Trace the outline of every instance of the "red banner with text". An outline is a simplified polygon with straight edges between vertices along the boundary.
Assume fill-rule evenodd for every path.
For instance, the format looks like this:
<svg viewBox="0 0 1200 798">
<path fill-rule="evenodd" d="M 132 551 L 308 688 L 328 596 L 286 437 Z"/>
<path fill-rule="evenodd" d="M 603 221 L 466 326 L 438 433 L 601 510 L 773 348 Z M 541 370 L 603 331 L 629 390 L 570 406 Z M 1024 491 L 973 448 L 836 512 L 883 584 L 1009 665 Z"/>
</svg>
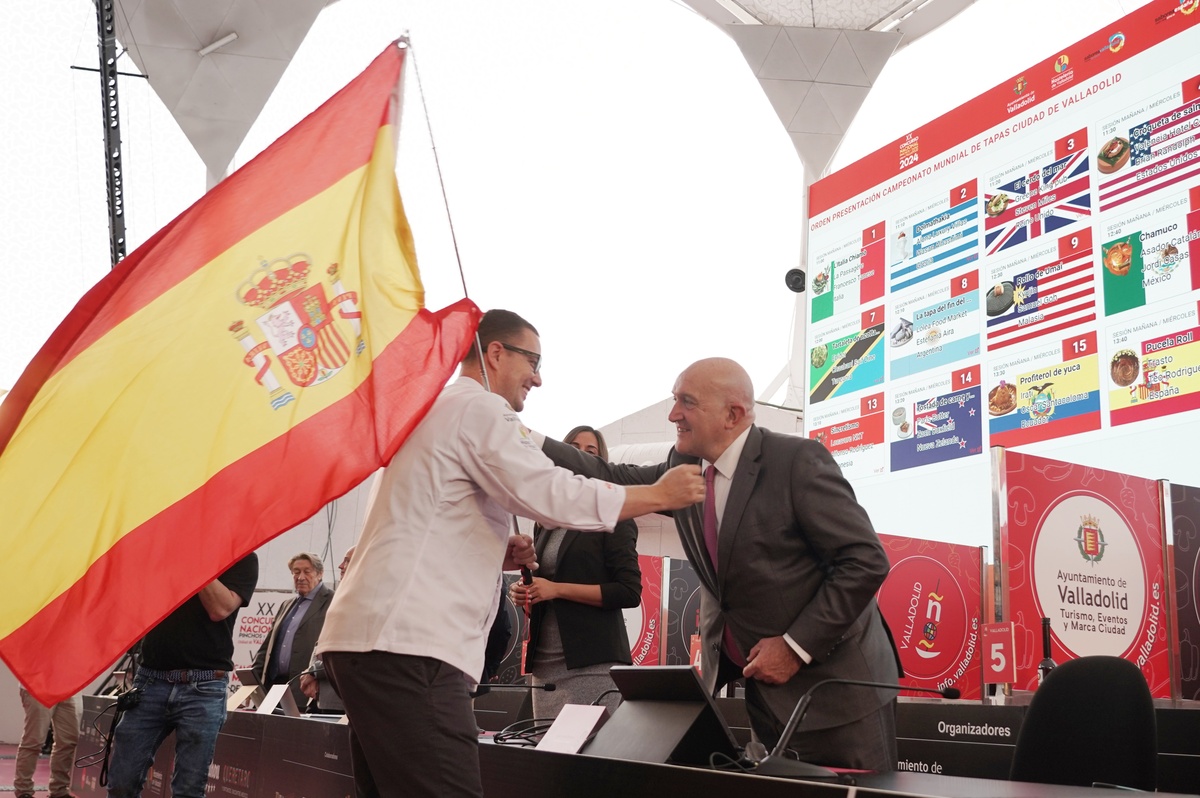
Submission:
<svg viewBox="0 0 1200 798">
<path fill-rule="evenodd" d="M 982 605 L 980 584 L 983 549 L 975 547 L 881 534 L 880 538 L 888 554 L 891 569 L 878 594 L 878 601 L 894 637 L 905 673 L 902 684 L 939 689 L 956 687 L 964 698 L 979 698 L 981 694 L 978 658 Z M 901 695 L 929 695 L 905 692 Z"/>
<path fill-rule="evenodd" d="M 1170 697 L 1161 503 L 1158 483 L 1152 480 L 1009 451 L 1005 453 L 1007 540 L 1001 541 L 1007 562 L 1008 588 L 1003 616 L 1015 623 L 1018 689 L 1036 689 L 1037 665 L 1041 658 L 1041 617 L 1051 619 L 1051 655 L 1057 663 L 1082 656 L 1109 655 L 1129 659 L 1143 671 L 1154 697 Z"/>
<path fill-rule="evenodd" d="M 634 665 L 660 665 L 661 635 L 661 599 L 663 588 L 663 576 L 664 558 L 655 556 L 639 555 L 638 560 L 642 576 L 642 594 L 639 606 L 623 610 L 627 633 L 631 649 L 631 657 Z"/>
</svg>

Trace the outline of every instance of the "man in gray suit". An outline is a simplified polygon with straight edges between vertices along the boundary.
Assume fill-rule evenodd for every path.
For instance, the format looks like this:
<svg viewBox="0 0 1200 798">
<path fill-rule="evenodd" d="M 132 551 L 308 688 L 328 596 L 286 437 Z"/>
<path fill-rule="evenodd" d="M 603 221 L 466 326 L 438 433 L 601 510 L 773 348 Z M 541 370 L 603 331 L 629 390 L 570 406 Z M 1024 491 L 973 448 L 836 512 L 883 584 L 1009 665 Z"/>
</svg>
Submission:
<svg viewBox="0 0 1200 798">
<path fill-rule="evenodd" d="M 770 432 L 754 425 L 753 387 L 747 373 L 733 360 L 714 358 L 693 363 L 676 380 L 670 420 L 677 426 L 677 442 L 665 463 L 654 466 L 610 465 L 548 438 L 542 446 L 553 461 L 587 475 L 625 484 L 650 483 L 671 466 L 699 461 L 705 473 L 709 499 L 673 514 L 682 544 L 701 581 L 702 672 L 706 687 L 712 691 L 744 675 L 752 730 L 765 745 L 773 748 L 799 698 L 816 683 L 830 678 L 898 682 L 898 656 L 873 597 L 889 571 L 889 562 L 869 519 L 829 452 L 816 441 Z M 895 690 L 831 684 L 814 693 L 809 713 L 788 744 L 802 760 L 822 765 L 879 770 L 895 768 Z"/>
<path fill-rule="evenodd" d="M 288 563 L 297 594 L 283 603 L 275 617 L 271 630 L 255 655 L 252 667 L 261 684 L 267 687 L 277 684 L 291 683 L 291 692 L 299 707 L 303 707 L 307 700 L 296 678 L 308 668 L 334 592 L 323 583 L 323 563 L 318 555 L 303 552 L 292 557 Z"/>
</svg>

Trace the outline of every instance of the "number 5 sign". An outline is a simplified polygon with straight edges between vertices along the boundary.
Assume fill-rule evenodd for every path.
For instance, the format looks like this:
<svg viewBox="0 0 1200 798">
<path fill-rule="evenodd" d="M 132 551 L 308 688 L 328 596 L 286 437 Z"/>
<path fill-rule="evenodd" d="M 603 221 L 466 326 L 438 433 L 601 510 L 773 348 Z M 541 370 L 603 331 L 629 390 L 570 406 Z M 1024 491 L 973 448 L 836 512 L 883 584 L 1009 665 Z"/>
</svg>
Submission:
<svg viewBox="0 0 1200 798">
<path fill-rule="evenodd" d="M 1010 621 L 1006 622 L 983 624 L 982 629 L 982 639 L 984 655 L 984 676 L 983 680 L 985 684 L 1010 684 L 1016 682 L 1015 646 L 1014 624 Z"/>
</svg>

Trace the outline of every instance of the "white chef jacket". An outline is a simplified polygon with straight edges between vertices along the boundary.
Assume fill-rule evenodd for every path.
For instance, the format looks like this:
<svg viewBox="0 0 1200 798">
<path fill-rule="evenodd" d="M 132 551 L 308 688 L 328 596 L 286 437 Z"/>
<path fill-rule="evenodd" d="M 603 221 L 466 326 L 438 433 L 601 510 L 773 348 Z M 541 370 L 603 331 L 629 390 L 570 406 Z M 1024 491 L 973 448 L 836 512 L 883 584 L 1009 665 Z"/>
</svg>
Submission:
<svg viewBox="0 0 1200 798">
<path fill-rule="evenodd" d="M 370 510 L 350 569 L 333 597 L 316 650 L 318 654 L 328 651 L 382 651 L 437 658 L 477 681 L 482 672 L 485 644 L 502 588 L 501 571 L 512 526 L 509 513 L 534 519 L 545 526 L 597 531 L 614 527 L 625 499 L 624 487 L 580 477 L 552 465 L 503 398 L 487 391 L 473 379 L 461 377 L 447 387 L 380 476 L 378 495 Z"/>
</svg>

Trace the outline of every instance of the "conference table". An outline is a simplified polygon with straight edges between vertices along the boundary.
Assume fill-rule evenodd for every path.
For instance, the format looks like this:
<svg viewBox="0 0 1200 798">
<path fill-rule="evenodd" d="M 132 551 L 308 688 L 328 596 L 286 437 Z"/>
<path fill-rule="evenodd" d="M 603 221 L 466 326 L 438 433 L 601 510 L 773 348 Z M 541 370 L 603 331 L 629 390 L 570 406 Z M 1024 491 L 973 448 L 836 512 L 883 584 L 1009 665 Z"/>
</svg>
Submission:
<svg viewBox="0 0 1200 798">
<path fill-rule="evenodd" d="M 527 747 L 494 744 L 490 735 L 483 735 L 480 744 L 481 773 L 487 798 L 592 798 L 636 798 L 674 794 L 704 796 L 717 794 L 822 798 L 826 796 L 923 796 L 938 798 L 1076 798 L 1113 795 L 1111 790 L 1011 782 L 1006 780 L 919 772 L 860 774 L 845 783 L 791 780 L 736 772 L 543 751 Z M 354 795 L 347 726 L 331 719 L 301 718 L 232 711 L 219 737 L 206 795 L 239 798 L 349 798 Z M 85 696 L 78 757 L 101 750 L 111 721 L 111 696 Z M 151 768 L 143 795 L 147 798 L 168 797 L 174 741 L 168 737 Z M 77 769 L 73 792 L 80 798 L 105 796 L 98 782 L 100 762 L 91 762 Z M 949 704 L 960 703 L 970 710 L 993 709 L 969 702 L 942 702 L 945 710 Z M 952 755 L 940 760 L 952 767 L 959 758 Z"/>
<path fill-rule="evenodd" d="M 846 783 L 802 781 L 715 770 L 546 752 L 528 748 L 484 744 L 480 747 L 481 771 L 487 798 L 608 798 L 660 798 L 665 795 L 711 796 L 753 795 L 757 798 L 826 798 L 832 796 L 920 796 L 936 798 L 1078 798 L 1113 795 L 1110 790 L 906 772 L 852 776 Z"/>
</svg>

